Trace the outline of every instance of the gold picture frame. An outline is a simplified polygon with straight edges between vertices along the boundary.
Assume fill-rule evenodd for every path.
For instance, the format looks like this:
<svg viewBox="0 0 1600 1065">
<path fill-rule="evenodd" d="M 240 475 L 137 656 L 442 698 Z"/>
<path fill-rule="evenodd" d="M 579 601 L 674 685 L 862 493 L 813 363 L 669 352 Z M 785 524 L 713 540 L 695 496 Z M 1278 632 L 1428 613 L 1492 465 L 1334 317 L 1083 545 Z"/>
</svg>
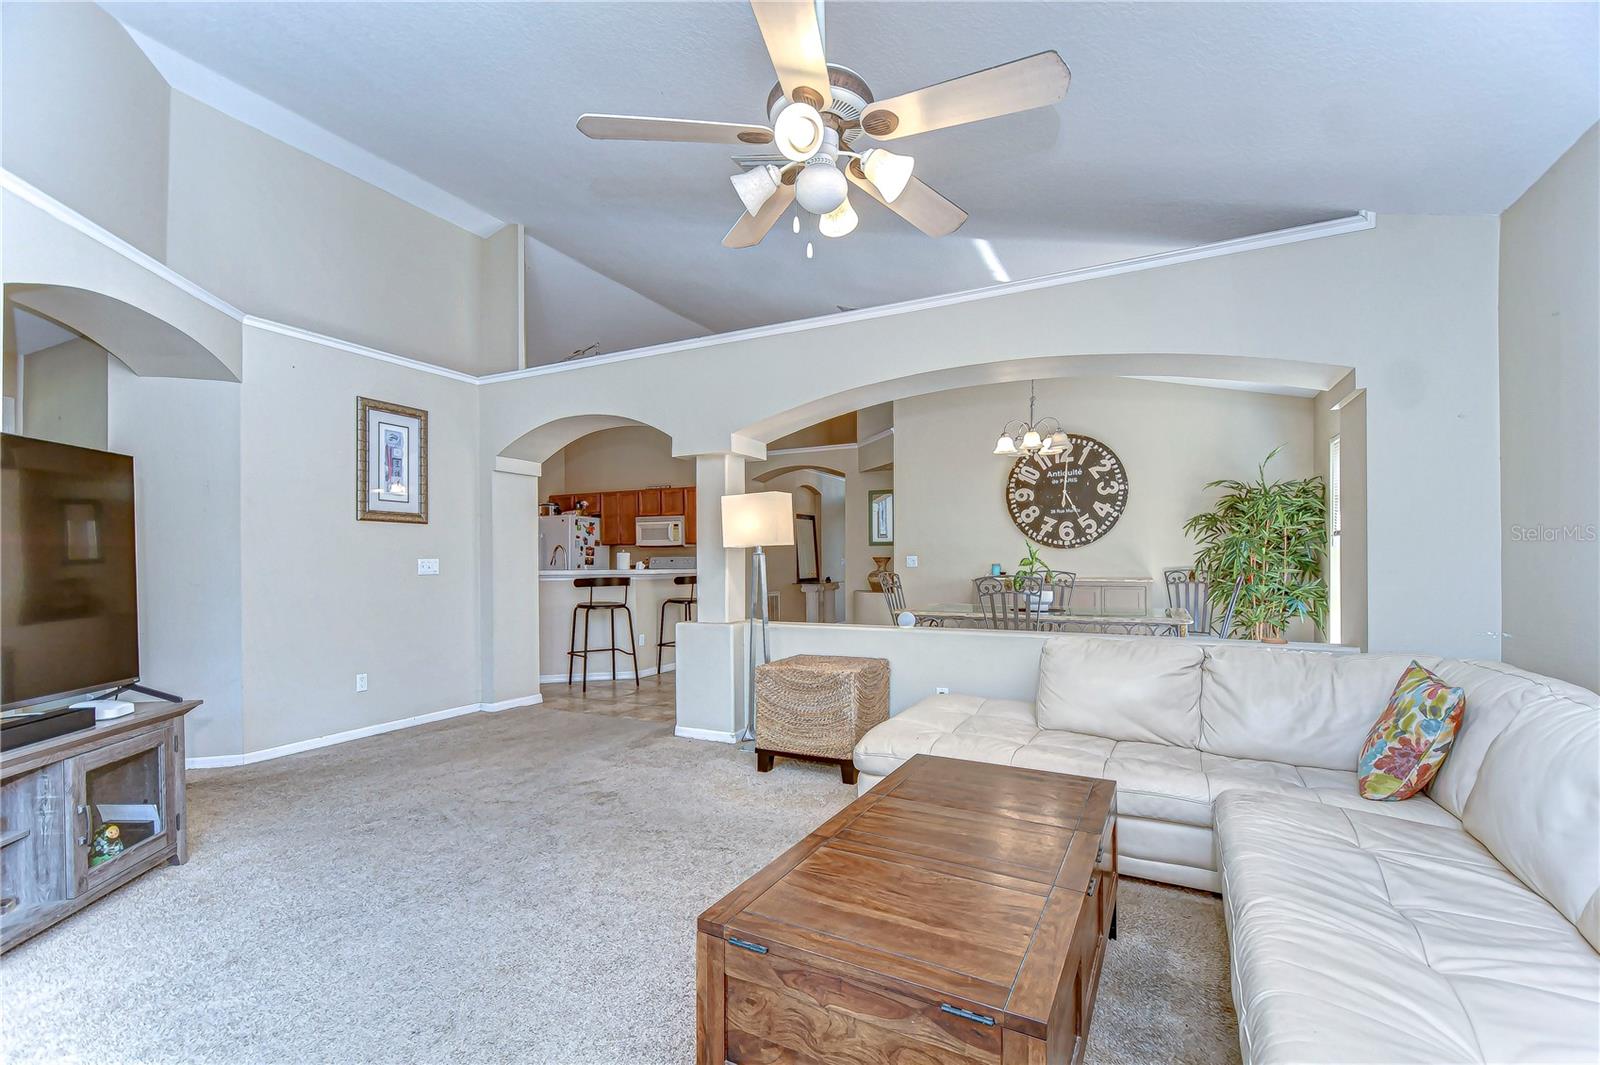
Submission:
<svg viewBox="0 0 1600 1065">
<path fill-rule="evenodd" d="M 428 520 L 428 474 L 427 411 L 358 396 L 356 424 L 356 492 L 357 520 L 364 521 L 426 524 Z"/>
</svg>

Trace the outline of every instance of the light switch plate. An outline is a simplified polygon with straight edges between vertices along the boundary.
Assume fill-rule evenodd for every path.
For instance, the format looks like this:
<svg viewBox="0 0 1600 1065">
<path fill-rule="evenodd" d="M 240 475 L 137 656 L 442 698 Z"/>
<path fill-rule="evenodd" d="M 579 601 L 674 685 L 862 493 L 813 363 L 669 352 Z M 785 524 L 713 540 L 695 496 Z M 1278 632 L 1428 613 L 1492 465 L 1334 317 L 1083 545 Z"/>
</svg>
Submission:
<svg viewBox="0 0 1600 1065">
<path fill-rule="evenodd" d="M 919 559 L 917 555 L 907 555 L 905 558 L 905 564 L 907 568 L 917 568 L 919 564 Z"/>
<path fill-rule="evenodd" d="M 366 692 L 368 689 L 368 675 L 365 673 L 357 673 L 355 679 L 355 690 L 357 693 Z"/>
<path fill-rule="evenodd" d="M 439 575 L 439 559 L 425 559 L 419 558 L 417 561 L 417 575 Z"/>
</svg>

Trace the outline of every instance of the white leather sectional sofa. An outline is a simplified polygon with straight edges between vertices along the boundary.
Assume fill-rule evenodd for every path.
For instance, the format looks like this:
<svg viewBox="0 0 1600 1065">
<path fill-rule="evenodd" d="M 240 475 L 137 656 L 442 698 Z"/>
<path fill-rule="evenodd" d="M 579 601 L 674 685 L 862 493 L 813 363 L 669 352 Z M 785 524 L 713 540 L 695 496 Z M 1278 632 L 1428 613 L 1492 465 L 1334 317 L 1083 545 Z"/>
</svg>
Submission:
<svg viewBox="0 0 1600 1065">
<path fill-rule="evenodd" d="M 1595 693 L 1503 665 L 1403 655 L 1341 655 L 1189 640 L 1063 636 L 1044 645 L 1035 703 L 952 695 L 927 698 L 867 733 L 854 752 L 863 792 L 917 752 L 1117 780 L 1119 863 L 1124 874 L 1220 892 L 1225 900 L 1242 1049 L 1246 1062 L 1600 1061 L 1600 700 Z M 1370 802 L 1357 794 L 1354 767 L 1368 732 L 1412 657 L 1466 693 L 1465 718 L 1453 750 L 1425 794 L 1400 802 Z"/>
</svg>

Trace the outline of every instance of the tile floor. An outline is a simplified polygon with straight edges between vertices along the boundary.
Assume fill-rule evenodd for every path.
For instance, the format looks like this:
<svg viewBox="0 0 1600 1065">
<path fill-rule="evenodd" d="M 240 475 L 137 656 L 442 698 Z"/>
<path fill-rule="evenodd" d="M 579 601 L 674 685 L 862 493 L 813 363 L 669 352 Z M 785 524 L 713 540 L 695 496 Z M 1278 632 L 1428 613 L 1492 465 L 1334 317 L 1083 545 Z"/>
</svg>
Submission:
<svg viewBox="0 0 1600 1065">
<path fill-rule="evenodd" d="M 675 723 L 675 673 L 643 677 L 636 687 L 632 678 L 616 682 L 590 680 L 586 695 L 576 680 L 570 687 L 564 682 L 542 684 L 540 689 L 544 706 L 562 710 L 636 719 L 671 725 Z"/>
</svg>

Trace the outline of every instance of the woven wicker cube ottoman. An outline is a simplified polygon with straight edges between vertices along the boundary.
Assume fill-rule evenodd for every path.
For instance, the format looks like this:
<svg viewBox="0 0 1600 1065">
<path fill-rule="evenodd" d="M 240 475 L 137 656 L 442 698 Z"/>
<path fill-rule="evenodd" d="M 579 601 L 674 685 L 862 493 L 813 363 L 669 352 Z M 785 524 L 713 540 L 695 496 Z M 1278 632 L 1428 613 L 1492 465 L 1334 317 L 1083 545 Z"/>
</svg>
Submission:
<svg viewBox="0 0 1600 1065">
<path fill-rule="evenodd" d="M 888 718 L 889 664 L 886 659 L 831 656 L 799 655 L 759 666 L 756 671 L 756 716 L 755 738 L 758 772 L 771 771 L 775 755 L 838 764 L 845 784 L 857 782 L 851 753 L 863 734 Z"/>
</svg>

